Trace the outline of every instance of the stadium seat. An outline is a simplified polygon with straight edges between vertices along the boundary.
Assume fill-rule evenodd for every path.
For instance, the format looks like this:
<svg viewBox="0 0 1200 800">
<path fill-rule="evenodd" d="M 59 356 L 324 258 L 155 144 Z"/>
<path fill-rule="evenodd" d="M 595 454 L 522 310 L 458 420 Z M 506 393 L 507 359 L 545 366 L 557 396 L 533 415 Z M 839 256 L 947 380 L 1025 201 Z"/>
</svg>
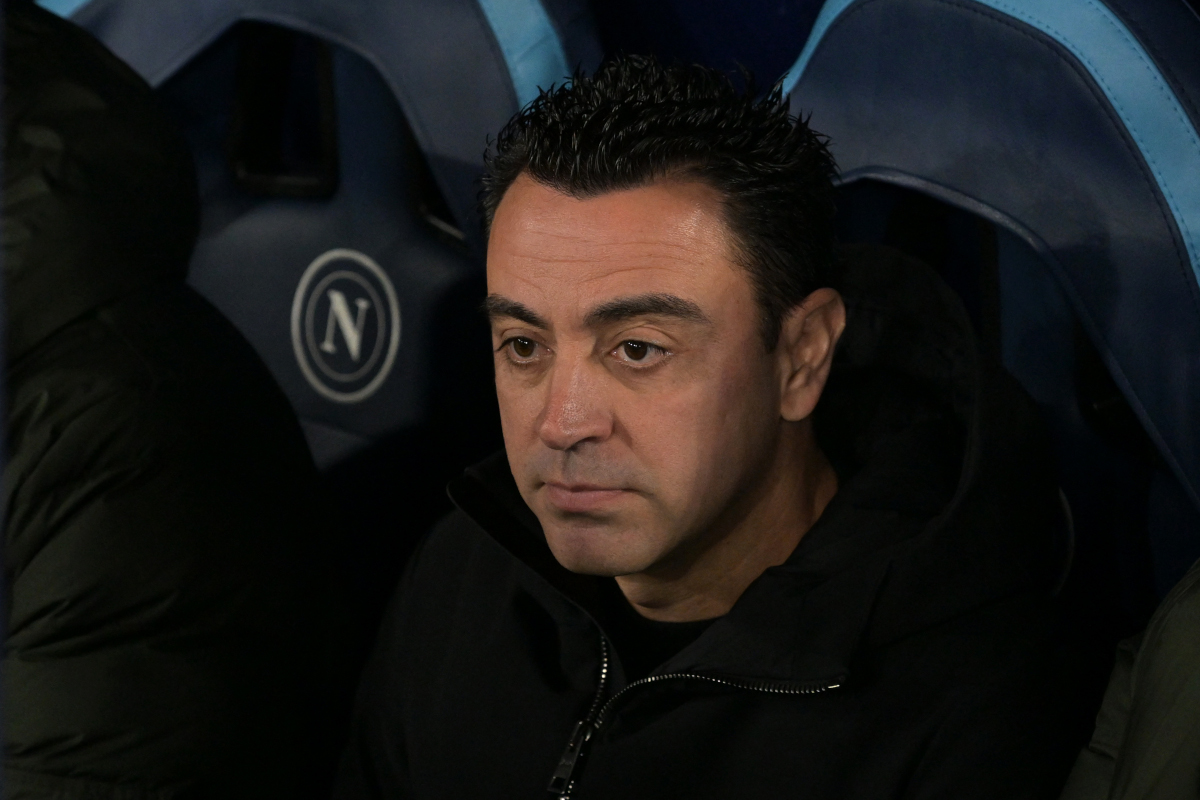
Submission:
<svg viewBox="0 0 1200 800">
<path fill-rule="evenodd" d="M 329 467 L 380 437 L 422 421 L 430 412 L 428 387 L 443 355 L 431 335 L 440 303 L 462 282 L 480 273 L 475 206 L 485 142 L 539 87 L 562 81 L 579 62 L 591 66 L 598 58 L 581 9 L 564 2 L 469 0 L 328 3 L 291 0 L 227 0 L 203 3 L 92 0 L 69 12 L 72 19 L 93 33 L 157 88 L 185 125 L 197 159 L 204 211 L 202 238 L 192 262 L 189 280 L 241 328 L 263 356 L 304 420 L 318 465 Z"/>
<path fill-rule="evenodd" d="M 1074 562 L 1061 597 L 1098 652 L 1143 626 L 1154 605 L 1200 554 L 1200 138 L 1200 18 L 1181 0 L 827 0 L 797 61 L 782 80 L 795 112 L 830 137 L 841 171 L 840 234 L 844 240 L 889 242 L 928 260 L 958 289 L 975 320 L 985 349 L 1005 364 L 1044 409 L 1058 455 L 1061 484 L 1074 519 Z"/>
<path fill-rule="evenodd" d="M 344 0 L 235 0 L 138 2 L 134 0 L 43 0 L 43 4 L 88 29 L 153 85 L 192 143 L 202 202 L 201 230 L 187 280 L 232 321 L 251 342 L 291 401 L 334 500 L 352 584 L 362 594 L 364 642 L 409 550 L 448 504 L 443 489 L 447 478 L 500 445 L 486 327 L 478 308 L 485 289 L 477 203 L 484 148 L 503 123 L 543 87 L 566 79 L 577 66 L 594 67 L 600 56 L 585 6 L 573 0 Z"/>
</svg>

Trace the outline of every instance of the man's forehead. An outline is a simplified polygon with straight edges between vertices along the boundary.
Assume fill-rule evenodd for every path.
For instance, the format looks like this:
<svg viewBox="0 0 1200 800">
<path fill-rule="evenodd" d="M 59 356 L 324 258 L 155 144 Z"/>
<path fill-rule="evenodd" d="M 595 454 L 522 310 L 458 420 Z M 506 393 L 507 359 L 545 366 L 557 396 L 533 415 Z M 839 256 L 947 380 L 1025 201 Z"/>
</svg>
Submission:
<svg viewBox="0 0 1200 800">
<path fill-rule="evenodd" d="M 542 183 L 523 173 L 509 187 L 496 210 L 493 225 L 511 223 L 515 218 L 520 226 L 532 230 L 550 231 L 564 224 L 577 226 L 581 223 L 594 232 L 663 230 L 665 225 L 681 228 L 679 233 L 686 233 L 689 226 L 720 221 L 721 198 L 717 190 L 697 179 L 665 178 L 634 187 L 609 190 L 585 196 L 574 195 Z M 653 217 L 645 214 L 650 210 L 657 212 Z"/>
<path fill-rule="evenodd" d="M 509 296 L 526 295 L 536 302 L 541 295 L 573 294 L 584 305 L 631 294 L 660 293 L 679 294 L 725 278 L 732 267 L 724 224 L 720 216 L 719 199 L 714 191 L 698 183 L 666 182 L 579 199 L 569 196 L 522 176 L 509 190 L 494 216 L 488 251 L 488 291 Z"/>
</svg>

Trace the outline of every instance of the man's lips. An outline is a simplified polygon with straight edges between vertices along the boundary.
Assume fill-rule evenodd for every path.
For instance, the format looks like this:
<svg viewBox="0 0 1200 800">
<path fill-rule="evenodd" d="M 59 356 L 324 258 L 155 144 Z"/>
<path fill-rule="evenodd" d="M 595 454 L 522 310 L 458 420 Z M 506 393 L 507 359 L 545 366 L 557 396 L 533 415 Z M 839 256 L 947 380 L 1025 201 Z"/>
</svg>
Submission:
<svg viewBox="0 0 1200 800">
<path fill-rule="evenodd" d="M 589 484 L 567 484 L 547 481 L 544 485 L 547 498 L 551 505 L 561 511 L 578 513 L 602 510 L 611 506 L 627 494 L 629 490 Z"/>
</svg>

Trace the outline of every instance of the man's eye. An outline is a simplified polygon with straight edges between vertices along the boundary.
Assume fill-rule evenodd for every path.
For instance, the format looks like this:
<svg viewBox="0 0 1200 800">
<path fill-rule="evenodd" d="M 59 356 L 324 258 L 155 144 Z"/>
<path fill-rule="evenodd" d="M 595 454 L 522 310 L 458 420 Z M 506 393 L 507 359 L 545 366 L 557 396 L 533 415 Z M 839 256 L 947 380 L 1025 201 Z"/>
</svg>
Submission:
<svg viewBox="0 0 1200 800">
<path fill-rule="evenodd" d="M 536 351 L 537 345 L 534 341 L 521 337 L 516 337 L 510 340 L 510 346 L 514 354 L 518 357 L 523 359 L 527 359 L 532 357 Z"/>
<path fill-rule="evenodd" d="M 645 342 L 633 340 L 621 342 L 614 353 L 620 360 L 628 364 L 635 364 L 641 366 L 646 366 L 659 360 L 666 352 L 659 346 Z"/>
</svg>

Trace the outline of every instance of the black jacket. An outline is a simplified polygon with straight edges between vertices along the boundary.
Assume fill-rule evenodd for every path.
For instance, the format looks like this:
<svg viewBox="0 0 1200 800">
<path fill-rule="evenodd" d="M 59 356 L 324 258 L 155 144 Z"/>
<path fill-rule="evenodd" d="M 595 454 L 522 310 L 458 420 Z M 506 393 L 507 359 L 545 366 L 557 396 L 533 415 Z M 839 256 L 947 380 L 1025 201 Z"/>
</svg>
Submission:
<svg viewBox="0 0 1200 800">
<path fill-rule="evenodd" d="M 885 251 L 850 251 L 842 288 L 851 313 L 829 386 L 817 412 L 818 437 L 842 477 L 840 491 L 785 565 L 765 571 L 727 614 L 645 680 L 629 685 L 606 635 L 596 579 L 568 573 L 554 561 L 501 456 L 470 470 L 449 491 L 460 509 L 439 525 L 416 554 L 392 608 L 360 691 L 352 742 L 342 764 L 338 800 L 377 798 L 543 798 L 557 770 L 557 790 L 574 798 L 979 798 L 1020 798 L 1056 795 L 1074 754 L 1060 710 L 1049 629 L 1049 589 L 1060 566 L 1054 551 L 1062 520 L 1042 432 L 1030 404 L 1009 378 L 980 359 L 959 301 L 930 271 Z"/>
<path fill-rule="evenodd" d="M 329 743 L 328 675 L 319 632 L 327 617 L 322 570 L 326 530 L 316 498 L 317 477 L 295 416 L 261 360 L 225 318 L 183 282 L 200 215 L 194 172 L 186 142 L 172 128 L 146 84 L 85 32 L 26 1 L 6 3 L 4 55 L 4 268 L 7 320 L 4 576 L 6 636 L 3 649 L 4 791 L 13 799 L 294 798 L 316 787 Z"/>
</svg>

